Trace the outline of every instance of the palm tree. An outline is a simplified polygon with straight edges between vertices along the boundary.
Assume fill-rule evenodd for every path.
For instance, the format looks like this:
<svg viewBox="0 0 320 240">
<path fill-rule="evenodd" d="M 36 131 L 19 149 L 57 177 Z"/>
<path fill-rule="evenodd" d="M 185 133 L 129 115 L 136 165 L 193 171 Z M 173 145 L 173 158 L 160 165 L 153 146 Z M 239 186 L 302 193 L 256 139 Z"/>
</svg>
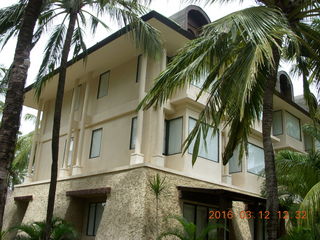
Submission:
<svg viewBox="0 0 320 240">
<path fill-rule="evenodd" d="M 199 148 L 201 135 L 206 135 L 210 126 L 217 132 L 219 125 L 230 126 L 229 139 L 223 155 L 223 164 L 227 164 L 237 146 L 240 146 L 240 159 L 247 148 L 248 136 L 254 123 L 260 114 L 263 113 L 262 123 L 267 199 L 267 209 L 272 214 L 267 224 L 268 239 L 277 239 L 278 218 L 276 214 L 279 205 L 277 193 L 277 183 L 274 154 L 271 138 L 271 134 L 273 103 L 273 95 L 277 78 L 277 74 L 281 58 L 285 58 L 296 62 L 296 66 L 300 71 L 303 77 L 305 96 L 312 114 L 315 108 L 315 100 L 310 94 L 308 78 L 311 69 L 318 70 L 318 53 L 320 32 L 316 31 L 315 27 L 306 22 L 319 15 L 319 1 L 257 0 L 258 6 L 245 9 L 228 15 L 204 27 L 199 38 L 189 42 L 176 56 L 166 69 L 158 78 L 152 88 L 138 107 L 147 109 L 154 105 L 158 106 L 162 104 L 175 93 L 177 89 L 189 84 L 205 74 L 206 78 L 198 97 L 208 91 L 209 97 L 206 105 L 200 114 L 196 126 L 187 138 L 184 148 L 185 152 L 195 138 L 195 142 L 192 161 L 195 162 Z M 319 79 L 317 74 L 312 74 L 312 78 Z M 215 0 L 206 0 L 207 3 L 218 2 Z M 220 1 L 223 2 L 231 2 L 230 0 Z M 199 0 L 191 1 L 200 2 Z"/>
<path fill-rule="evenodd" d="M 72 225 L 63 220 L 58 218 L 54 218 L 51 223 L 51 224 L 52 231 L 49 238 L 51 240 L 74 240 L 79 239 L 79 234 L 77 233 Z M 35 223 L 21 225 L 14 228 L 13 229 L 21 231 L 23 234 L 19 235 L 14 238 L 16 240 L 37 240 L 41 239 L 42 236 L 45 231 L 46 227 L 46 222 L 33 222 Z"/>
<path fill-rule="evenodd" d="M 51 15 L 52 19 L 57 16 L 63 15 L 63 19 L 61 24 L 57 25 L 48 42 L 44 56 L 36 82 L 36 91 L 39 97 L 43 87 L 52 75 L 54 68 L 59 66 L 59 71 L 58 84 L 55 101 L 55 106 L 52 137 L 52 154 L 51 177 L 48 200 L 47 217 L 46 216 L 47 228 L 44 239 L 48 240 L 50 233 L 50 224 L 53 215 L 58 169 L 59 136 L 60 128 L 61 114 L 69 53 L 73 45 L 74 49 L 73 58 L 75 58 L 80 52 L 86 53 L 86 47 L 83 36 L 83 29 L 87 24 L 87 15 L 90 19 L 91 29 L 94 34 L 98 24 L 102 24 L 105 28 L 108 26 L 96 16 L 86 9 L 88 8 L 97 12 L 98 17 L 102 14 L 108 14 L 113 19 L 126 26 L 127 30 L 135 41 L 137 46 L 151 56 L 155 56 L 160 52 L 161 44 L 158 32 L 152 27 L 141 19 L 139 15 L 145 13 L 145 9 L 140 3 L 149 1 L 142 1 L 118 0 L 111 1 L 101 0 L 59 0 L 51 3 L 51 4 L 44 16 Z"/>
<path fill-rule="evenodd" d="M 23 17 L 20 23 L 20 28 L 11 72 L 8 79 L 8 85 L 0 130 L 0 143 L 1 147 L 0 156 L 0 232 L 2 228 L 4 209 L 6 200 L 8 171 L 10 165 L 14 157 L 15 145 L 20 124 L 20 116 L 22 109 L 25 81 L 26 83 L 27 73 L 30 63 L 29 58 L 33 40 L 33 33 L 38 17 L 40 13 L 42 4 L 45 0 L 29 0 L 23 13 Z"/>
</svg>

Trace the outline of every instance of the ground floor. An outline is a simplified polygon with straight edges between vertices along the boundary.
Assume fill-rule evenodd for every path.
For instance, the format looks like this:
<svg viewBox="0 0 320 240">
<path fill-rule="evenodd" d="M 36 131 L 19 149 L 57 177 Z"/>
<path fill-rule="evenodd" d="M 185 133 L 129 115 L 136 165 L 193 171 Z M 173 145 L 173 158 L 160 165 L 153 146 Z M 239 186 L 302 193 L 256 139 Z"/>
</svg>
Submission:
<svg viewBox="0 0 320 240">
<path fill-rule="evenodd" d="M 218 222 L 226 227 L 229 231 L 221 230 L 213 231 L 207 238 L 214 236 L 219 239 L 246 240 L 265 239 L 265 231 L 264 212 L 265 200 L 254 194 L 249 193 L 225 184 L 216 184 L 185 176 L 176 172 L 170 171 L 149 165 L 143 164 L 108 172 L 92 174 L 87 176 L 80 176 L 58 180 L 55 209 L 55 216 L 63 218 L 72 223 L 81 234 L 81 240 L 89 240 L 93 239 L 102 240 L 147 240 L 156 239 L 156 235 L 178 225 L 176 221 L 167 217 L 175 215 L 183 216 L 197 225 L 199 232 L 209 224 Z M 49 184 L 47 180 L 18 186 L 8 198 L 5 213 L 5 228 L 24 223 L 35 221 L 41 221 L 45 219 Z M 165 188 L 160 196 L 158 205 L 154 193 L 150 187 L 150 179 L 157 174 L 165 180 Z"/>
</svg>

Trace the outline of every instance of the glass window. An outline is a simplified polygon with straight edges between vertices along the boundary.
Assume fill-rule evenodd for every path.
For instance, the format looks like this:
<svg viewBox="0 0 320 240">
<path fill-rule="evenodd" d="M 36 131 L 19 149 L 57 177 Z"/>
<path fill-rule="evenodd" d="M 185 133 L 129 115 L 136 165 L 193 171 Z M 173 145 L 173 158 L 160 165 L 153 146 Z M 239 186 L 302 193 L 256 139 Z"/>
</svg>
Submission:
<svg viewBox="0 0 320 240">
<path fill-rule="evenodd" d="M 108 92 L 108 88 L 110 75 L 110 71 L 108 71 L 100 75 L 98 90 L 98 93 L 97 98 L 101 98 L 105 96 L 107 96 Z"/>
<path fill-rule="evenodd" d="M 263 149 L 259 147 L 249 143 L 248 146 L 248 154 L 247 158 L 248 162 L 248 172 L 255 174 L 260 174 L 264 169 L 264 153 Z"/>
<path fill-rule="evenodd" d="M 92 133 L 91 145 L 90 154 L 90 158 L 92 158 L 99 157 L 100 155 L 101 144 L 102 134 L 102 128 L 100 129 L 94 130 Z"/>
<path fill-rule="evenodd" d="M 312 151 L 314 149 L 313 144 L 313 138 L 310 136 L 304 133 L 304 143 L 305 151 L 308 152 Z"/>
<path fill-rule="evenodd" d="M 282 125 L 283 127 L 282 120 L 282 111 L 275 111 L 277 112 L 273 112 L 273 126 L 272 124 L 273 134 L 275 136 L 284 134 L 283 133 L 283 129 Z"/>
<path fill-rule="evenodd" d="M 234 173 L 241 172 L 242 170 L 242 161 L 239 162 L 239 147 L 237 147 L 234 151 L 232 156 L 229 161 L 229 173 Z"/>
<path fill-rule="evenodd" d="M 131 127 L 130 145 L 130 149 L 135 149 L 136 140 L 137 126 L 137 117 L 133 117 L 135 118 L 132 118 Z"/>
<path fill-rule="evenodd" d="M 139 55 L 137 59 L 137 63 L 136 74 L 136 82 L 139 82 L 140 74 L 140 69 L 141 63 L 142 55 Z"/>
<path fill-rule="evenodd" d="M 182 131 L 183 131 L 182 127 L 183 121 L 182 122 L 182 117 L 166 121 L 166 146 L 165 153 L 166 155 L 170 155 L 174 154 L 181 153 L 182 137 Z"/>
<path fill-rule="evenodd" d="M 201 138 L 198 156 L 204 158 L 217 162 L 219 162 L 219 134 L 217 134 L 213 135 L 213 129 L 211 128 L 210 127 L 206 137 L 206 146 L 203 138 Z M 193 119 L 194 118 L 189 118 L 189 133 L 192 131 L 196 124 L 197 120 Z M 192 155 L 193 151 L 195 139 L 194 140 L 190 145 L 188 151 Z"/>
<path fill-rule="evenodd" d="M 72 166 L 72 157 L 74 145 L 74 138 L 71 138 L 70 141 L 70 146 L 69 153 L 67 161 L 67 165 L 68 167 Z M 63 157 L 65 157 L 66 148 L 67 142 L 67 140 L 65 140 L 64 152 Z M 64 160 L 65 162 L 65 159 Z"/>
<path fill-rule="evenodd" d="M 201 75 L 201 77 L 196 81 L 195 79 L 192 83 L 192 85 L 193 85 L 199 88 L 202 88 L 205 82 L 206 78 L 206 76 L 205 75 Z"/>
<path fill-rule="evenodd" d="M 286 116 L 287 116 L 286 121 L 286 125 L 287 135 L 296 139 L 300 141 L 301 141 L 300 121 L 298 118 L 289 113 L 287 113 Z"/>
<path fill-rule="evenodd" d="M 204 229 L 209 225 L 215 224 L 217 220 L 209 219 L 209 211 L 213 211 L 217 209 L 204 206 L 191 204 L 187 203 L 183 203 L 183 217 L 189 222 L 193 222 L 196 226 L 196 233 L 198 238 L 199 236 Z M 210 231 L 205 238 L 206 239 L 217 239 L 217 229 L 213 229 L 215 230 Z"/>
<path fill-rule="evenodd" d="M 104 202 L 102 203 L 93 203 L 89 204 L 89 208 L 87 224 L 87 236 L 95 236 L 101 220 L 105 204 Z"/>
</svg>

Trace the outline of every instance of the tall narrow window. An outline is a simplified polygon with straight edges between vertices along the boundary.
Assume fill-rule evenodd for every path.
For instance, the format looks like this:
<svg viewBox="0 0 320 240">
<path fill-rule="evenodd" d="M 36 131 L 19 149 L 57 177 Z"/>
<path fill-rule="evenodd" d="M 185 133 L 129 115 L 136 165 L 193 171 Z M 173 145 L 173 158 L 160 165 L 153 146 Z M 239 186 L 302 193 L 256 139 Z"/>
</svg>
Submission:
<svg viewBox="0 0 320 240">
<path fill-rule="evenodd" d="M 229 161 L 229 173 L 234 173 L 241 172 L 242 170 L 242 161 L 243 160 L 239 161 L 239 147 L 237 147 L 234 151 L 232 156 Z"/>
<path fill-rule="evenodd" d="M 264 153 L 263 149 L 259 147 L 249 143 L 248 146 L 248 172 L 255 174 L 260 174 L 264 169 Z"/>
<path fill-rule="evenodd" d="M 310 151 L 314 150 L 314 143 L 313 138 L 309 135 L 305 133 L 304 134 L 304 141 L 305 151 L 308 152 L 312 152 Z"/>
<path fill-rule="evenodd" d="M 87 236 L 95 236 L 100 223 L 105 205 L 105 202 L 100 202 L 102 203 L 93 203 L 89 204 L 88 218 L 87 223 Z"/>
<path fill-rule="evenodd" d="M 213 129 L 209 128 L 205 141 L 205 143 L 203 138 L 201 135 L 199 150 L 198 156 L 215 162 L 219 162 L 219 134 L 213 134 Z M 194 118 L 189 118 L 189 133 L 192 131 L 196 124 L 197 120 L 193 119 Z M 194 141 L 190 145 L 188 151 L 191 155 L 193 152 L 194 145 L 195 143 L 195 138 Z"/>
<path fill-rule="evenodd" d="M 166 126 L 165 151 L 165 155 L 169 155 L 176 154 L 181 152 L 182 138 L 182 117 L 179 118 L 166 121 Z"/>
<path fill-rule="evenodd" d="M 91 147 L 90 150 L 90 158 L 95 158 L 100 156 L 101 143 L 102 135 L 102 128 L 92 131 Z"/>
<path fill-rule="evenodd" d="M 137 117 L 133 117 L 135 118 L 132 118 L 131 127 L 130 143 L 130 149 L 135 149 L 136 140 L 137 128 Z"/>
<path fill-rule="evenodd" d="M 77 86 L 77 89 L 78 93 L 75 100 L 75 111 L 79 110 L 81 98 L 80 100 L 81 88 L 82 85 L 81 84 Z M 74 94 L 76 93 L 74 88 L 73 94 Z"/>
<path fill-rule="evenodd" d="M 108 71 L 100 75 L 98 90 L 97 99 L 101 98 L 105 96 L 107 96 L 108 92 L 109 82 L 110 75 L 110 71 Z"/>
<path fill-rule="evenodd" d="M 141 63 L 142 55 L 140 55 L 137 57 L 137 61 L 136 74 L 136 82 L 139 82 L 140 74 L 140 69 Z"/>
<path fill-rule="evenodd" d="M 273 112 L 273 123 L 272 127 L 273 133 L 274 136 L 281 135 L 283 134 L 282 115 L 282 111 L 281 110 Z"/>
<path fill-rule="evenodd" d="M 287 113 L 286 116 L 286 125 L 287 135 L 296 139 L 300 141 L 301 141 L 301 137 L 300 120 L 298 118 L 289 113 Z"/>
<path fill-rule="evenodd" d="M 70 145 L 69 154 L 67 160 L 67 165 L 68 167 L 72 166 L 72 157 L 74 146 L 74 139 L 73 136 L 70 140 Z M 66 139 L 64 149 L 64 153 L 63 157 L 65 157 L 66 147 L 67 141 Z M 66 161 L 66 159 L 63 160 Z"/>
</svg>

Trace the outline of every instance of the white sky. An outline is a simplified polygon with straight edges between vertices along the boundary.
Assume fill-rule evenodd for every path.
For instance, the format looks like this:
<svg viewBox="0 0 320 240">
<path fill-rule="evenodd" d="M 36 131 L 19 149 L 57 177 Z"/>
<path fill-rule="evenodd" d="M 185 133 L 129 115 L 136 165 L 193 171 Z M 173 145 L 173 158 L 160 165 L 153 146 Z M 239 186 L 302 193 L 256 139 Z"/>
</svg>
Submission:
<svg viewBox="0 0 320 240">
<path fill-rule="evenodd" d="M 246 0 L 240 5 L 238 0 L 234 3 L 221 5 L 219 4 L 207 5 L 200 5 L 208 15 L 212 21 L 237 10 L 255 5 L 255 0 Z M 172 15 L 188 5 L 185 1 L 177 0 L 153 0 L 153 2 L 149 8 L 158 12 L 167 17 Z M 31 54 L 31 66 L 28 74 L 27 85 L 30 85 L 34 80 L 41 63 L 44 46 L 45 46 L 47 39 L 43 38 L 33 50 Z M 98 28 L 97 33 L 92 37 L 88 31 L 86 40 L 88 48 L 105 38 L 113 32 L 119 29 L 117 25 L 110 23 L 111 30 L 109 32 L 102 28 Z M 9 67 L 13 59 L 13 57 L 16 41 L 14 40 L 7 44 L 7 45 L 0 53 L 0 64 Z M 293 80 L 295 96 L 303 93 L 301 81 L 296 77 L 292 76 Z M 22 124 L 20 129 L 23 133 L 27 133 L 33 130 L 33 123 L 22 120 Z M 5 7 L 17 2 L 17 0 L 0 0 L 0 8 Z M 27 113 L 31 113 L 36 114 L 36 111 L 30 108 L 24 107 L 23 112 L 23 116 Z M 290 68 L 290 64 L 283 64 L 282 69 L 289 72 Z"/>
</svg>

